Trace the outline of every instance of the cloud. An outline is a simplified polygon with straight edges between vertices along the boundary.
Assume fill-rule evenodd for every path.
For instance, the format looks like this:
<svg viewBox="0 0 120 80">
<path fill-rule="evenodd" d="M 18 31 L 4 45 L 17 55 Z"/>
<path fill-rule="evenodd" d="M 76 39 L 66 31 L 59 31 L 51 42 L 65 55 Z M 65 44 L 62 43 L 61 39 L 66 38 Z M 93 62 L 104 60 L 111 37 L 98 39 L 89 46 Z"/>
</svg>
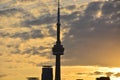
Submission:
<svg viewBox="0 0 120 80">
<path fill-rule="evenodd" d="M 106 75 L 108 76 L 110 76 L 115 73 L 113 72 L 107 72 Z"/>
<path fill-rule="evenodd" d="M 1 56 L 4 54 L 0 53 L 0 57 Z"/>
<path fill-rule="evenodd" d="M 96 75 L 102 75 L 104 73 L 102 72 L 97 71 L 93 73 Z"/>
<path fill-rule="evenodd" d="M 108 14 L 101 13 L 101 15 L 99 18 L 95 15 L 97 15 L 99 11 L 103 12 L 103 8 L 104 8 L 106 12 L 107 10 L 108 9 L 103 7 L 109 4 L 111 6 L 115 6 L 113 5 L 120 6 L 116 3 L 118 2 L 91 2 L 86 8 L 83 15 L 77 16 L 78 19 L 74 20 L 75 17 L 74 16 L 73 18 L 74 14 L 71 14 L 71 16 L 67 18 L 73 17 L 72 18 L 68 20 L 72 20 L 67 24 L 70 26 L 70 30 L 68 34 L 66 35 L 63 43 L 65 46 L 66 51 L 64 57 L 64 59 L 69 59 L 67 60 L 66 60 L 64 64 L 69 65 L 96 65 L 96 64 L 105 66 L 109 65 L 110 66 L 114 65 L 115 66 L 119 66 L 117 62 L 118 61 L 117 56 L 118 56 L 120 51 L 119 52 L 118 47 L 120 47 L 119 41 L 117 40 L 120 40 L 119 34 L 120 34 L 119 24 L 120 25 L 118 21 L 120 20 L 120 19 L 115 18 L 111 17 L 110 18 L 108 17 L 110 14 L 113 16 L 112 14 L 114 13 L 114 16 L 117 16 L 119 11 L 120 10 L 116 7 L 113 13 L 107 13 Z M 112 61 L 112 64 L 109 62 Z M 108 56 L 109 54 L 109 58 Z M 115 20 L 116 19 L 118 20 Z M 80 61 L 77 61 L 78 60 Z"/>
<path fill-rule="evenodd" d="M 36 0 L 19 0 L 17 1 L 24 2 L 29 2 L 38 1 Z"/>
<path fill-rule="evenodd" d="M 42 16 L 41 16 L 38 18 L 31 20 L 27 20 L 21 23 L 22 24 L 26 26 L 35 25 L 39 25 L 48 24 L 48 25 L 53 23 L 54 21 L 55 23 L 55 16 L 53 16 L 49 14 L 48 15 Z"/>
<path fill-rule="evenodd" d="M 75 73 L 78 75 L 83 75 L 87 73 L 85 73 Z"/>
<path fill-rule="evenodd" d="M 120 73 L 116 73 L 115 75 L 116 77 L 120 77 Z"/>
<path fill-rule="evenodd" d="M 10 5 L 15 3 L 15 0 L 3 0 L 5 1 L 1 1 L 0 6 L 0 10 L 6 9 L 11 7 L 12 6 Z"/>
<path fill-rule="evenodd" d="M 18 12 L 23 12 L 23 10 L 21 9 L 14 8 L 10 8 L 8 9 L 0 10 L 0 14 L 1 16 L 4 15 L 8 16 L 8 17 L 17 13 Z"/>
<path fill-rule="evenodd" d="M 18 37 L 24 40 L 28 39 L 32 39 L 33 37 L 33 39 L 38 38 L 42 38 L 44 36 L 41 34 L 41 30 L 33 30 L 30 32 L 28 32 L 16 33 L 10 37 L 17 38 Z"/>
<path fill-rule="evenodd" d="M 0 78 L 8 76 L 5 74 L 0 74 Z"/>
<path fill-rule="evenodd" d="M 8 32 L 0 31 L 1 34 L 0 35 L 2 37 L 6 37 L 17 38 L 21 38 L 23 40 L 32 39 L 39 38 L 43 38 L 45 36 L 42 34 L 40 29 L 33 29 L 30 31 L 21 31 L 17 30 L 20 32 L 16 32 L 12 33 Z"/>
<path fill-rule="evenodd" d="M 101 4 L 102 6 L 103 2 L 98 2 L 100 1 L 96 2 L 93 2 L 89 3 L 85 11 L 85 16 L 90 16 L 91 15 L 92 16 L 96 14 L 98 10 L 99 11 L 101 7 Z"/>
<path fill-rule="evenodd" d="M 0 32 L 0 36 L 4 37 L 10 34 L 8 33 Z"/>
<path fill-rule="evenodd" d="M 110 14 L 113 14 L 119 10 L 119 1 L 115 0 L 116 1 L 105 2 L 105 4 L 102 9 L 103 14 L 108 14 L 106 15 Z M 114 5 L 113 6 L 113 4 L 114 4 Z"/>
<path fill-rule="evenodd" d="M 44 53 L 42 51 L 48 49 L 47 48 L 40 46 L 41 47 L 36 48 L 38 47 L 34 47 L 26 49 L 21 53 L 33 54 L 33 55 L 37 54 L 35 55 L 46 56 L 47 58 L 47 53 L 50 51 L 45 51 L 47 52 L 44 51 Z M 41 50 L 41 48 L 42 48 L 42 49 Z"/>
<path fill-rule="evenodd" d="M 24 68 L 28 68 L 29 65 L 29 69 L 31 67 L 36 67 L 36 65 L 42 63 L 40 64 L 48 62 L 50 60 L 45 56 L 36 55 L 28 54 L 3 54 L 1 58 L 0 56 L 0 61 L 1 59 L 0 63 L 2 64 L 1 67 L 0 65 L 1 69 L 5 70 L 6 69 L 7 70 L 12 68 L 17 69 Z"/>
<path fill-rule="evenodd" d="M 77 73 L 77 75 L 103 75 L 104 73 L 105 72 L 96 71 L 95 72 L 87 73 Z"/>
<path fill-rule="evenodd" d="M 88 4 L 80 5 L 81 4 L 63 6 L 61 9 L 61 33 L 63 44 L 65 48 L 65 54 L 63 57 L 63 65 L 101 65 L 105 66 L 110 65 L 117 65 L 117 60 L 120 58 L 115 58 L 119 56 L 119 45 L 120 47 L 119 40 L 120 40 L 119 33 L 120 35 L 119 23 L 120 19 L 119 18 L 119 6 L 118 1 L 110 2 L 96 1 Z M 0 37 L 5 39 L 1 39 L 3 43 L 2 44 L 2 48 L 4 44 L 4 47 L 6 50 L 10 50 L 6 53 L 29 54 L 35 55 L 37 54 L 40 56 L 46 56 L 46 58 L 51 51 L 52 45 L 54 44 L 56 37 L 55 39 L 56 33 L 56 24 L 55 26 L 56 20 L 56 7 L 54 7 L 56 4 L 51 5 L 51 4 L 40 1 L 38 4 L 38 0 L 34 2 L 30 1 L 27 0 L 28 4 L 22 0 L 19 0 L 17 5 L 14 4 L 14 7 L 11 7 L 11 3 L 10 2 L 9 8 L 3 8 L 1 11 L 2 19 L 4 23 L 0 24 L 0 26 L 4 26 L 5 24 L 5 28 L 3 27 L 1 28 L 0 33 Z M 110 11 L 108 7 L 109 5 L 110 7 L 114 12 Z M 41 5 L 45 7 L 44 8 L 39 6 Z M 112 62 L 113 64 L 109 63 Z M 6 45 L 7 48 L 5 48 Z M 40 4 L 43 3 L 45 4 Z M 35 4 L 37 5 L 32 5 Z"/>
<path fill-rule="evenodd" d="M 66 9 L 71 10 L 73 10 L 77 7 L 74 5 L 69 5 L 71 6 L 66 6 Z"/>
</svg>

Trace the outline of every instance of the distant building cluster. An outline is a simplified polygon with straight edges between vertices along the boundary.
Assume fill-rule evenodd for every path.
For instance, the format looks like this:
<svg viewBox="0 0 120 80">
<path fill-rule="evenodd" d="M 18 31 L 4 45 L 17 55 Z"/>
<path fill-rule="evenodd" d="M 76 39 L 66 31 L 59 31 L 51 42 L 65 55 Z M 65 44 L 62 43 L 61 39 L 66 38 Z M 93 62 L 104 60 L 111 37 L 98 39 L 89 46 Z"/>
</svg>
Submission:
<svg viewBox="0 0 120 80">
<path fill-rule="evenodd" d="M 26 79 L 31 80 L 39 80 L 39 78 L 35 77 L 29 77 Z"/>
<path fill-rule="evenodd" d="M 42 70 L 42 73 L 41 80 L 53 80 L 52 68 L 49 66 L 44 66 Z M 99 77 L 101 78 L 96 78 L 96 80 L 110 80 L 110 78 L 108 77 Z M 26 79 L 31 80 L 39 80 L 39 78 L 35 77 L 29 77 Z M 75 79 L 78 80 L 84 80 L 82 79 Z"/>
<path fill-rule="evenodd" d="M 110 78 L 108 77 L 99 77 L 101 78 L 96 78 L 96 80 L 110 80 Z"/>
</svg>

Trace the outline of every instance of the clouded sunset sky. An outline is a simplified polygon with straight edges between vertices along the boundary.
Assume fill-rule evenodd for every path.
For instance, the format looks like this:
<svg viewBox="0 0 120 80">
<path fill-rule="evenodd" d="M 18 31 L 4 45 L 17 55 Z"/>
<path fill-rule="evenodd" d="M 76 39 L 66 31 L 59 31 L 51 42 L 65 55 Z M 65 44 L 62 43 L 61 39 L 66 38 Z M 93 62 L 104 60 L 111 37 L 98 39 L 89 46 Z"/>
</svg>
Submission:
<svg viewBox="0 0 120 80">
<path fill-rule="evenodd" d="M 118 0 L 65 0 L 61 0 L 61 36 L 62 44 L 65 48 L 65 52 L 62 58 L 62 79 L 65 80 L 69 79 L 74 80 L 78 78 L 86 80 L 93 80 L 97 77 L 109 75 L 112 80 L 120 80 L 120 23 L 120 1 Z M 26 80 L 26 77 L 33 76 L 40 77 L 41 73 L 41 66 L 44 65 L 49 64 L 54 66 L 55 58 L 52 54 L 51 49 L 55 43 L 56 39 L 56 30 L 57 0 L 0 0 L 0 80 Z"/>
</svg>

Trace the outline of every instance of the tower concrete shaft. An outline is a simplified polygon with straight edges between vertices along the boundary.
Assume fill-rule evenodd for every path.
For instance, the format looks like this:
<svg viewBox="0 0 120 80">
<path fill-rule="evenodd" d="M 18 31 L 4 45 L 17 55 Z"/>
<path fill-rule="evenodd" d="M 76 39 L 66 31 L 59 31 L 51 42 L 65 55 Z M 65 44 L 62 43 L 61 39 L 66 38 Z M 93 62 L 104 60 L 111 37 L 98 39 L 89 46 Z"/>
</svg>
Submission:
<svg viewBox="0 0 120 80">
<path fill-rule="evenodd" d="M 60 58 L 61 56 L 60 55 L 56 55 L 56 63 L 55 76 L 55 80 L 61 80 L 61 71 L 60 64 L 61 66 L 60 62 Z"/>
</svg>

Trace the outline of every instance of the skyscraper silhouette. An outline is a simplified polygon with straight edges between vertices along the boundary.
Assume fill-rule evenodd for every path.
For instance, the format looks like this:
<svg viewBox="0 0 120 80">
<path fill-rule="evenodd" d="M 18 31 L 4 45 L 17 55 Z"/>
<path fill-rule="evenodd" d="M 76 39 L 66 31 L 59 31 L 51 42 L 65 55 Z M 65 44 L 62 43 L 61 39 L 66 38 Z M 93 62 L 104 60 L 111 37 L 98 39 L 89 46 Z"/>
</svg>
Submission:
<svg viewBox="0 0 120 80">
<path fill-rule="evenodd" d="M 62 44 L 61 46 L 60 33 L 60 24 L 61 26 L 60 21 L 60 1 L 58 0 L 58 7 L 57 20 L 57 39 L 56 43 L 52 49 L 53 55 L 57 56 L 56 57 L 56 61 L 55 72 L 55 80 L 61 80 L 61 70 L 60 65 L 61 67 L 60 61 L 61 57 L 60 59 L 61 55 L 65 54 L 64 53 L 64 49 Z"/>
<path fill-rule="evenodd" d="M 42 71 L 42 75 L 41 80 L 53 80 L 53 70 L 51 66 L 43 66 Z"/>
</svg>

